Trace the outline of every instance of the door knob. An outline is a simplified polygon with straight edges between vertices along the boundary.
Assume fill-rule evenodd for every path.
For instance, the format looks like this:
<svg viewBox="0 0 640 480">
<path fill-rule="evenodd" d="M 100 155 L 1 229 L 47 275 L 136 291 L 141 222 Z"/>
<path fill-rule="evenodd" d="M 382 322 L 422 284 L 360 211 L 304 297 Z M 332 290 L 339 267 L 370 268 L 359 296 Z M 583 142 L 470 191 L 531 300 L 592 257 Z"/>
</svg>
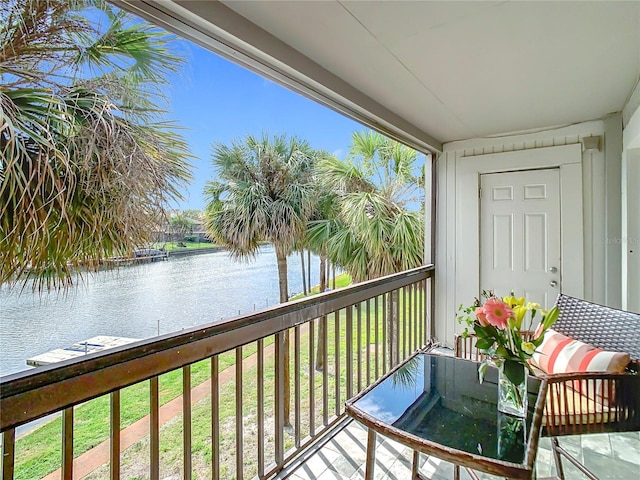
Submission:
<svg viewBox="0 0 640 480">
<path fill-rule="evenodd" d="M 552 287 L 556 287 L 557 286 L 557 282 L 554 280 L 553 280 L 548 284 Z"/>
<path fill-rule="evenodd" d="M 557 268 L 555 267 L 550 267 L 549 271 L 551 272 L 549 273 L 555 273 L 557 272 Z"/>
</svg>

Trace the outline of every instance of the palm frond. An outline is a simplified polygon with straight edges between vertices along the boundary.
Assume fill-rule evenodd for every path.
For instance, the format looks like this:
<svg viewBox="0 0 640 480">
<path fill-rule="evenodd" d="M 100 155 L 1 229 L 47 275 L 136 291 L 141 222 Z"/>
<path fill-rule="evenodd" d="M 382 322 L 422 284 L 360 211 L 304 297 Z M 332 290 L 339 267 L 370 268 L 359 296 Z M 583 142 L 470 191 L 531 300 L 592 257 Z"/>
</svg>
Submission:
<svg viewBox="0 0 640 480">
<path fill-rule="evenodd" d="M 71 63 L 84 46 L 84 39 L 95 38 L 98 32 L 77 9 L 93 5 L 91 1 L 33 0 L 14 0 L 10 9 L 0 9 L 0 16 L 6 21 L 0 29 L 0 38 L 7 41 L 0 48 L 0 76 L 10 79 L 0 90 L 0 249 L 3 260 L 0 264 L 0 283 L 22 281 L 35 276 L 34 288 L 49 288 L 70 284 L 75 269 L 97 266 L 105 257 L 127 253 L 145 241 L 156 225 L 167 202 L 180 197 L 183 186 L 190 179 L 188 147 L 174 124 L 163 119 L 161 110 L 143 93 L 145 81 L 159 81 L 138 73 L 107 74 L 100 77 L 72 77 Z M 162 41 L 146 43 L 150 57 L 163 58 Z M 137 28 L 144 32 L 150 26 L 134 22 L 128 29 L 132 33 Z M 170 72 L 175 66 L 171 56 L 164 58 Z"/>
</svg>

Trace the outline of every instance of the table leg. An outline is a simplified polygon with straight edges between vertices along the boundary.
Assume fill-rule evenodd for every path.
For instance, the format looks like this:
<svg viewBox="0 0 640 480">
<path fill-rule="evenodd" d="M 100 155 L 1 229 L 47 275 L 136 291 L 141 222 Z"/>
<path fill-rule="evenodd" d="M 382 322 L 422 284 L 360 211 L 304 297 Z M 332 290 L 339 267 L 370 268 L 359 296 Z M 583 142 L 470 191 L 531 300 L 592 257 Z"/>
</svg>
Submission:
<svg viewBox="0 0 640 480">
<path fill-rule="evenodd" d="M 365 469 L 365 480 L 373 480 L 375 459 L 376 439 L 376 432 L 372 429 L 368 429 L 367 449 L 367 453 Z"/>
<path fill-rule="evenodd" d="M 460 480 L 460 466 L 456 464 L 454 464 L 454 477 L 453 475 L 454 480 Z"/>
<path fill-rule="evenodd" d="M 411 477 L 413 480 L 420 479 L 419 472 L 419 452 L 416 450 L 413 451 L 412 473 Z"/>
</svg>

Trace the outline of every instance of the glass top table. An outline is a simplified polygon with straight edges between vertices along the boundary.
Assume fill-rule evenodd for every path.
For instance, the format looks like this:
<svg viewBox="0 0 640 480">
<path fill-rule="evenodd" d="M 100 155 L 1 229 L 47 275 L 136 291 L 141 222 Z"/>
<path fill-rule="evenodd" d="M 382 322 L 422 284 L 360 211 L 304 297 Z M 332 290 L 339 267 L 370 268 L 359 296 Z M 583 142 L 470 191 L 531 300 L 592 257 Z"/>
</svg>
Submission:
<svg viewBox="0 0 640 480">
<path fill-rule="evenodd" d="M 528 381 L 529 406 L 526 418 L 520 419 L 497 411 L 497 369 L 488 367 L 483 383 L 478 380 L 478 363 L 458 358 L 419 352 L 395 368 L 358 395 L 346 402 L 347 414 L 369 427 L 369 438 L 367 448 L 366 479 L 372 479 L 375 460 L 375 435 L 379 433 L 414 449 L 413 478 L 419 478 L 417 467 L 418 452 L 422 452 L 465 467 L 510 478 L 532 478 L 546 392 L 546 382 L 530 375 Z"/>
</svg>

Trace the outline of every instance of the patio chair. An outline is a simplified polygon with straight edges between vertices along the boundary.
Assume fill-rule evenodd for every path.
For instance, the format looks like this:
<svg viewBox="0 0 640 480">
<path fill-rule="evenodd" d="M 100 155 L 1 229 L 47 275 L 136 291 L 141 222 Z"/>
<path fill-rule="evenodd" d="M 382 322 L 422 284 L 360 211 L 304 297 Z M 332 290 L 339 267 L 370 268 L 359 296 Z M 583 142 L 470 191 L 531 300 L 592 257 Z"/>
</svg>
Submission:
<svg viewBox="0 0 640 480">
<path fill-rule="evenodd" d="M 640 339 L 640 314 L 619 310 L 561 294 L 555 300 L 561 314 L 552 329 L 563 335 L 606 351 L 629 353 L 630 361 L 625 370 L 619 373 L 603 372 L 578 372 L 554 374 L 539 373 L 546 376 L 548 383 L 548 393 L 544 414 L 542 435 L 550 437 L 558 479 L 565 479 L 561 458 L 566 458 L 587 477 L 593 480 L 599 479 L 558 443 L 559 436 L 634 431 L 640 431 Z M 480 361 L 483 355 L 475 348 L 475 337 L 471 335 L 466 337 L 456 336 L 455 356 Z"/>
</svg>

